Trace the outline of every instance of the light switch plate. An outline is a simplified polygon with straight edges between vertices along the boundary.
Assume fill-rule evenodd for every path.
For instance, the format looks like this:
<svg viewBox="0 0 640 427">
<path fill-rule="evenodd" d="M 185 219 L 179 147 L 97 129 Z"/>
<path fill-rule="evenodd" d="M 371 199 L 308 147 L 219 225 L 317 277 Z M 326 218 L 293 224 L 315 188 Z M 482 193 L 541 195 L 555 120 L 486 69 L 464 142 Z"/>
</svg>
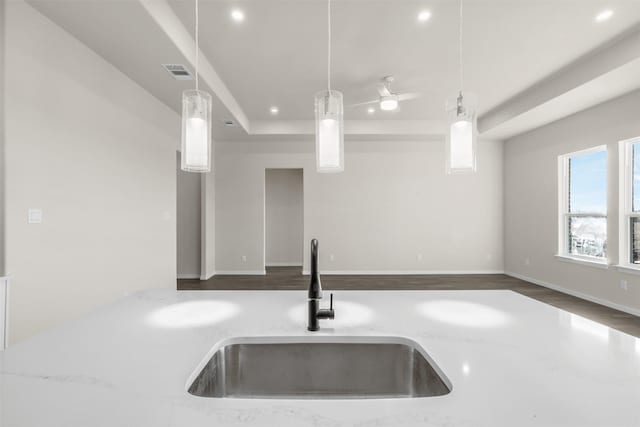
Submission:
<svg viewBox="0 0 640 427">
<path fill-rule="evenodd" d="M 42 223 L 43 213 L 41 209 L 31 208 L 29 209 L 28 210 L 28 223 L 31 224 L 38 224 Z"/>
</svg>

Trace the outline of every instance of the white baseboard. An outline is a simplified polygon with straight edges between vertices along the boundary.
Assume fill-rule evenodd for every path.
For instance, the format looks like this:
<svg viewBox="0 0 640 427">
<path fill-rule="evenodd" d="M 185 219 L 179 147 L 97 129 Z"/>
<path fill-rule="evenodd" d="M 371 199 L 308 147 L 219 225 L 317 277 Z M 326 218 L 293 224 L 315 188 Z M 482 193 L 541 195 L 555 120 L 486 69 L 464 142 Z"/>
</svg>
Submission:
<svg viewBox="0 0 640 427">
<path fill-rule="evenodd" d="M 598 304 L 636 316 L 640 316 L 640 310 L 596 297 L 577 291 L 565 288 L 561 286 L 551 283 L 529 277 L 513 272 L 505 271 L 504 274 L 516 278 L 563 293 Z"/>
<path fill-rule="evenodd" d="M 177 277 L 179 279 L 200 279 L 200 274 L 192 273 L 186 273 L 184 274 L 178 274 Z"/>
<path fill-rule="evenodd" d="M 325 275 L 472 275 L 495 274 L 504 274 L 504 270 L 456 270 L 452 271 L 416 270 L 363 270 L 359 271 L 353 270 L 339 270 L 333 271 L 321 271 L 320 274 Z M 306 275 L 310 274 L 310 271 L 304 269 L 303 274 Z"/>
<path fill-rule="evenodd" d="M 199 277 L 201 281 L 205 281 L 208 280 L 213 277 L 216 273 L 217 272 L 213 272 L 211 273 L 207 274 L 209 275 L 201 276 Z"/>
<path fill-rule="evenodd" d="M 266 275 L 266 271 L 264 270 L 249 270 L 247 271 L 217 271 L 216 270 L 215 275 Z"/>
<path fill-rule="evenodd" d="M 265 275 L 267 271 L 263 270 L 250 270 L 246 271 L 217 271 L 208 275 L 208 277 L 202 277 L 198 274 L 178 274 L 177 279 L 197 279 L 203 281 L 205 281 L 217 275 Z"/>
<path fill-rule="evenodd" d="M 266 267 L 302 267 L 302 263 L 293 261 L 291 262 L 270 262 L 266 263 Z"/>
</svg>

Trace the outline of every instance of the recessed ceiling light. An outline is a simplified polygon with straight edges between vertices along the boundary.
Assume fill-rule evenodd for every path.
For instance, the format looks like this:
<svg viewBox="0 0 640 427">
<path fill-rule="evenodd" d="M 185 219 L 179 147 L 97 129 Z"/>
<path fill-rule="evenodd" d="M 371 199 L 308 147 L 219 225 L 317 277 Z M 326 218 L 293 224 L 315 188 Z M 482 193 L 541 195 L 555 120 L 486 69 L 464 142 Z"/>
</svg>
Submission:
<svg viewBox="0 0 640 427">
<path fill-rule="evenodd" d="M 375 109 L 373 107 L 369 107 L 371 108 L 368 108 L 367 112 L 370 114 L 371 114 L 375 113 Z"/>
<path fill-rule="evenodd" d="M 470 371 L 470 367 L 468 363 L 463 363 L 462 368 L 462 370 L 465 375 L 469 375 Z"/>
<path fill-rule="evenodd" d="M 231 11 L 231 18 L 236 22 L 243 22 L 245 18 L 245 15 L 243 11 L 238 9 L 235 9 Z"/>
<path fill-rule="evenodd" d="M 420 22 L 424 22 L 428 21 L 431 17 L 432 15 L 430 11 L 428 10 L 422 10 L 418 15 L 418 21 Z"/>
<path fill-rule="evenodd" d="M 279 112 L 279 108 L 277 106 L 274 106 L 270 107 L 270 113 L 273 115 L 277 115 Z"/>
<path fill-rule="evenodd" d="M 608 9 L 601 12 L 596 15 L 595 20 L 597 22 L 603 22 L 609 20 L 613 15 L 613 11 L 609 9 Z"/>
</svg>

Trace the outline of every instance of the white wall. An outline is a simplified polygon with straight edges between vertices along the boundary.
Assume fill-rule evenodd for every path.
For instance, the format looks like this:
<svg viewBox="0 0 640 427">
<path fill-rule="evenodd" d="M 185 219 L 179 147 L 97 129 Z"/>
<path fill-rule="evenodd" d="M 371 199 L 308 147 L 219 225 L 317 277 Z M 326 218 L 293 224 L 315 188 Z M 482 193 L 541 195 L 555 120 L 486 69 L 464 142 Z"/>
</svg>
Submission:
<svg viewBox="0 0 640 427">
<path fill-rule="evenodd" d="M 5 52 L 5 0 L 0 0 L 0 277 L 4 276 L 5 270 L 5 182 L 5 119 L 4 115 L 5 101 L 5 94 L 4 90 L 5 80 L 5 66 L 4 62 Z"/>
<path fill-rule="evenodd" d="M 215 223 L 216 219 L 216 215 L 215 211 L 216 205 L 216 173 L 215 168 L 209 173 L 201 174 L 201 196 L 200 200 L 201 208 L 201 234 L 200 239 L 201 255 L 200 280 L 207 280 L 215 274 L 216 270 L 216 249 L 215 245 L 216 233 Z M 215 159 L 215 143 L 213 149 Z"/>
<path fill-rule="evenodd" d="M 7 346 L 7 338 L 6 334 L 7 328 L 7 319 L 6 315 L 8 291 L 8 279 L 0 277 L 0 351 L 4 350 Z"/>
<path fill-rule="evenodd" d="M 266 168 L 304 168 L 304 264 L 308 271 L 309 241 L 313 236 L 320 240 L 320 270 L 328 272 L 499 272 L 503 270 L 503 244 L 502 143 L 481 141 L 479 145 L 478 172 L 472 175 L 445 175 L 444 141 L 352 141 L 346 140 L 345 172 L 338 174 L 318 174 L 315 170 L 315 152 L 313 142 L 234 142 L 218 143 L 216 161 L 217 196 L 216 223 L 217 271 L 262 273 L 264 262 L 264 193 Z"/>
<path fill-rule="evenodd" d="M 180 124 L 178 116 L 85 46 L 20 0 L 7 3 L 6 98 L 6 138 L 7 271 L 12 276 L 10 306 L 10 341 L 16 342 L 134 291 L 151 287 L 175 288 L 176 268 L 176 186 L 175 153 L 179 139 Z M 26 224 L 27 208 L 41 208 L 44 214 L 43 224 Z"/>
<path fill-rule="evenodd" d="M 303 169 L 266 169 L 265 186 L 266 256 L 266 266 L 303 266 L 303 248 L 304 240 L 303 219 L 304 211 L 303 188 Z"/>
<path fill-rule="evenodd" d="M 621 273 L 614 266 L 605 270 L 592 267 L 564 262 L 555 257 L 558 245 L 558 188 L 557 159 L 559 155 L 604 144 L 608 144 L 608 249 L 609 261 L 615 265 L 618 261 L 618 142 L 640 135 L 640 121 L 638 113 L 640 104 L 640 90 L 561 120 L 505 142 L 505 269 L 512 274 L 568 291 L 572 293 L 640 313 L 640 275 Z M 628 281 L 628 291 L 622 290 L 619 285 L 620 280 Z"/>
<path fill-rule="evenodd" d="M 178 151 L 177 158 L 177 270 L 178 278 L 200 278 L 201 258 L 201 174 L 196 173 L 181 171 L 180 154 Z"/>
</svg>

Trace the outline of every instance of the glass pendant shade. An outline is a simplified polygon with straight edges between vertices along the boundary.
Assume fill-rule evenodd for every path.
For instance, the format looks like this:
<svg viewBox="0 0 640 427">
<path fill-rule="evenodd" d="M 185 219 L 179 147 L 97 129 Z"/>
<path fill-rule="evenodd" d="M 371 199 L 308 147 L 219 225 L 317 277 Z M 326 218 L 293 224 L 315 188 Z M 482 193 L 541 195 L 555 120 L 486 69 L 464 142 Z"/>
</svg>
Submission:
<svg viewBox="0 0 640 427">
<path fill-rule="evenodd" d="M 194 172 L 211 172 L 211 122 L 212 100 L 211 96 L 207 93 L 199 90 L 187 90 L 183 92 L 182 107 L 182 120 L 181 169 L 185 171 Z"/>
<path fill-rule="evenodd" d="M 447 158 L 446 169 L 448 174 L 457 173 L 476 172 L 476 164 L 477 130 L 476 105 L 476 99 L 474 95 L 467 93 L 461 94 L 457 97 L 448 101 L 446 106 L 448 121 L 447 130 L 446 153 Z"/>
<path fill-rule="evenodd" d="M 332 90 L 326 90 L 316 94 L 315 99 L 316 127 L 316 150 L 317 172 L 328 173 L 342 172 L 344 169 L 344 142 L 343 97 L 341 92 Z"/>
</svg>

